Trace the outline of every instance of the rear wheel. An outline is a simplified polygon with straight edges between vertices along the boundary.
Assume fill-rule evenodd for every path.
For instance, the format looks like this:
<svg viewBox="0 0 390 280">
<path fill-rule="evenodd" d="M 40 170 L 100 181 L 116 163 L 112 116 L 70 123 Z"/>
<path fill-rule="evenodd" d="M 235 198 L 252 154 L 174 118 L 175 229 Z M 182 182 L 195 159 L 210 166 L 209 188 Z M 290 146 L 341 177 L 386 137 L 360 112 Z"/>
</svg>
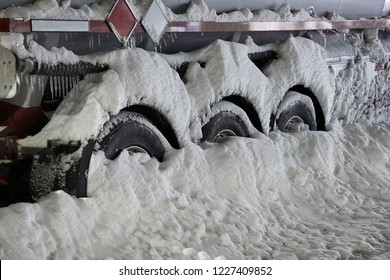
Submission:
<svg viewBox="0 0 390 280">
<path fill-rule="evenodd" d="M 98 141 L 98 149 L 103 150 L 107 159 L 115 159 L 123 150 L 127 150 L 130 154 L 137 153 L 146 153 L 157 159 L 161 162 L 163 160 L 165 151 L 164 147 L 158 135 L 153 131 L 152 126 L 146 118 L 139 114 L 132 112 L 123 111 L 111 119 L 110 122 L 105 125 L 103 132 L 107 132 L 102 136 L 100 137 L 100 141 Z"/>
<path fill-rule="evenodd" d="M 213 117 L 210 118 L 209 122 L 202 127 L 202 132 L 203 136 L 201 141 L 214 142 L 220 142 L 227 138 L 232 136 L 249 137 L 248 129 L 245 123 L 238 113 L 236 111 L 238 110 L 229 109 L 229 107 L 233 108 L 235 105 L 227 101 L 222 101 L 217 104 L 218 108 L 213 108 L 216 112 Z"/>
<path fill-rule="evenodd" d="M 278 116 L 276 120 L 276 125 L 278 130 L 284 132 L 294 132 L 306 130 L 317 130 L 317 124 L 316 124 L 314 108 L 310 98 L 295 92 L 291 92 L 286 93 L 286 98 L 282 103 L 279 109 Z"/>
<path fill-rule="evenodd" d="M 121 152 L 125 149 L 129 154 L 140 153 L 146 153 L 160 161 L 164 158 L 165 149 L 152 124 L 143 116 L 135 112 L 123 111 L 111 118 L 104 126 L 100 135 L 96 141 L 90 141 L 88 145 L 84 148 L 83 156 L 77 165 L 67 174 L 68 184 L 74 187 L 72 194 L 78 197 L 86 197 L 88 193 L 87 188 L 90 169 L 94 156 L 94 151 L 103 151 L 107 159 L 112 160 L 118 157 Z"/>
</svg>

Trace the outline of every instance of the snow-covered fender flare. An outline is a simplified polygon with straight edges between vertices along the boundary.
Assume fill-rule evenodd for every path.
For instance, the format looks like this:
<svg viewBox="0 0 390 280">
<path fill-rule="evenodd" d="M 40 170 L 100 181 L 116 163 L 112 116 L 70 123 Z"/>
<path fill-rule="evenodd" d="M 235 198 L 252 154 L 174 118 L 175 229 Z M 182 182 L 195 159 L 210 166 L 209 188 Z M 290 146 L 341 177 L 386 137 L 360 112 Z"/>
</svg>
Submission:
<svg viewBox="0 0 390 280">
<path fill-rule="evenodd" d="M 104 125 L 112 116 L 116 115 L 122 110 L 135 105 L 141 105 L 155 108 L 168 119 L 180 144 L 185 142 L 188 137 L 188 128 L 190 120 L 191 104 L 185 86 L 173 69 L 158 54 L 140 49 L 132 49 L 128 48 L 85 58 L 97 63 L 103 63 L 111 66 L 105 73 L 93 75 L 80 82 L 78 88 L 70 91 L 67 98 L 60 104 L 49 123 L 37 134 L 19 141 L 22 146 L 37 147 L 45 146 L 48 140 L 59 139 L 63 141 L 80 141 L 85 144 L 89 139 L 96 139 Z"/>
<path fill-rule="evenodd" d="M 312 100 L 316 112 L 317 118 L 323 118 L 324 130 L 331 119 L 331 110 L 335 94 L 335 79 L 326 63 L 326 52 L 324 48 L 309 39 L 290 37 L 290 38 L 276 45 L 275 50 L 279 56 L 272 63 L 263 69 L 264 74 L 268 77 L 271 86 L 268 103 L 270 105 L 267 109 L 271 120 L 270 129 L 273 126 L 272 121 L 278 112 L 278 107 L 282 104 L 286 94 L 291 90 L 300 92 L 301 94 L 309 96 Z"/>
<path fill-rule="evenodd" d="M 247 102 L 258 112 L 258 123 L 254 126 L 261 131 L 263 126 L 268 125 L 268 121 L 265 121 L 265 115 L 262 115 L 262 106 L 266 90 L 268 87 L 268 80 L 256 66 L 248 57 L 248 48 L 245 44 L 235 43 L 219 40 L 204 48 L 190 53 L 181 53 L 177 56 L 173 55 L 163 57 L 173 66 L 177 66 L 183 63 L 189 63 L 184 77 L 186 82 L 185 86 L 190 97 L 194 112 L 190 127 L 191 137 L 195 143 L 202 138 L 201 127 L 211 118 L 213 106 L 223 100 L 234 103 L 231 97 L 238 97 Z"/>
</svg>

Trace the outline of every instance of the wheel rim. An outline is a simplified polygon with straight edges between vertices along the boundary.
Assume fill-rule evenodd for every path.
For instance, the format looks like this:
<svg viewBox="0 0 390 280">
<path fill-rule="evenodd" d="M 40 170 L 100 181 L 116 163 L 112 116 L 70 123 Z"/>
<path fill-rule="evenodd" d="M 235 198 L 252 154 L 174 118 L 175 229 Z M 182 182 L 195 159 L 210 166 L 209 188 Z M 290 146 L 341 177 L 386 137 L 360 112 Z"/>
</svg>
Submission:
<svg viewBox="0 0 390 280">
<path fill-rule="evenodd" d="M 301 117 L 297 116 L 292 116 L 287 122 L 283 130 L 285 132 L 294 132 L 299 131 L 299 127 L 302 125 L 305 125 L 305 123 L 303 119 Z"/>
<path fill-rule="evenodd" d="M 237 134 L 233 131 L 229 129 L 225 129 L 221 131 L 214 137 L 213 142 L 220 142 L 222 141 L 227 137 L 237 136 Z"/>
<path fill-rule="evenodd" d="M 249 137 L 248 129 L 246 125 L 239 115 L 230 111 L 221 111 L 215 115 L 202 127 L 202 131 L 203 137 L 199 140 L 202 142 L 206 141 L 209 142 L 216 142 L 223 141 L 224 138 L 229 137 Z"/>
<path fill-rule="evenodd" d="M 103 150 L 107 159 L 115 159 L 122 151 L 126 151 L 131 155 L 137 153 L 148 154 L 152 157 L 156 158 L 161 162 L 163 159 L 165 149 L 158 136 L 147 124 L 145 118 L 145 122 L 139 122 L 139 119 L 143 117 L 136 113 L 123 111 L 117 116 L 113 117 L 113 120 L 117 119 L 120 121 L 112 127 L 108 134 L 103 137 L 99 144 L 98 149 Z"/>
<path fill-rule="evenodd" d="M 143 148 L 139 146 L 134 145 L 134 146 L 127 147 L 126 149 L 129 154 L 138 153 L 148 154 L 148 152 Z"/>
</svg>

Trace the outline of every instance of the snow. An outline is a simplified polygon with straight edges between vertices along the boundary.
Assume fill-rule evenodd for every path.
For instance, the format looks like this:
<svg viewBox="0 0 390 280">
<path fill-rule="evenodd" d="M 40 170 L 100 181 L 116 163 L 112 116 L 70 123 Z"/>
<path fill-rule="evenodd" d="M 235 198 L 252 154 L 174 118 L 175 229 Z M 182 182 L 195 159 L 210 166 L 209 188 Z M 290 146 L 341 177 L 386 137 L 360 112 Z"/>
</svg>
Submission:
<svg viewBox="0 0 390 280">
<path fill-rule="evenodd" d="M 274 22 L 287 21 L 309 21 L 318 20 L 318 18 L 310 15 L 310 13 L 302 9 L 291 13 L 289 4 L 283 4 L 275 11 L 268 10 L 264 9 L 265 10 L 252 11 L 247 8 L 243 8 L 243 9 L 226 13 L 217 14 L 216 10 L 212 9 L 210 10 L 206 3 L 202 0 L 192 0 L 189 5 L 185 13 L 181 14 L 175 14 L 168 8 L 165 9 L 167 18 L 172 21 L 202 21 L 225 22 L 234 22 L 257 21 L 265 22 L 266 21 Z"/>
<path fill-rule="evenodd" d="M 20 140 L 20 144 L 29 146 L 38 147 L 46 144 L 49 139 L 78 140 L 85 142 L 89 139 L 97 137 L 104 123 L 108 120 L 110 115 L 116 115 L 120 110 L 133 104 L 146 104 L 158 109 L 171 120 L 173 126 L 177 132 L 178 140 L 189 138 L 186 128 L 189 122 L 190 112 L 185 108 L 190 108 L 190 102 L 184 86 L 180 79 L 171 67 L 155 53 L 149 53 L 141 49 L 136 50 L 128 48 L 111 52 L 107 54 L 99 54 L 94 57 L 86 58 L 86 61 L 110 65 L 110 69 L 102 74 L 91 75 L 81 82 L 78 86 L 69 92 L 65 102 L 60 105 L 50 122 L 41 132 L 31 137 Z M 64 60 L 68 57 L 72 58 L 73 54 L 68 52 L 62 55 L 60 61 Z M 37 56 L 43 62 L 53 55 Z M 161 95 L 156 98 L 156 91 L 160 91 Z M 64 130 L 58 130 L 59 125 Z M 57 51 L 57 57 L 61 55 Z M 181 115 L 180 119 L 175 116 Z"/>
<path fill-rule="evenodd" d="M 110 64 L 110 71 L 87 78 L 71 92 L 42 132 L 19 143 L 30 146 L 39 146 L 48 139 L 83 140 L 97 137 L 105 122 L 123 108 L 132 104 L 152 104 L 170 119 L 182 146 L 180 150 L 168 149 L 162 163 L 144 154 L 123 153 L 113 161 L 106 160 L 102 151 L 94 153 L 89 174 L 88 197 L 78 199 L 60 191 L 54 192 L 37 203 L 19 203 L 0 209 L 0 259 L 386 259 L 390 258 L 390 124 L 389 95 L 387 89 L 389 71 L 382 71 L 368 83 L 366 78 L 368 63 L 365 59 L 352 62 L 335 77 L 326 64 L 326 51 L 307 39 L 295 38 L 264 46 L 256 46 L 249 38 L 246 45 L 218 41 L 199 51 L 168 56 L 130 48 L 92 56 L 78 57 L 64 49 L 45 50 L 32 42 L 25 49 L 18 35 L 9 35 L 0 42 L 24 57 L 34 57 L 43 62 L 60 62 L 74 63 L 80 60 Z M 256 133 L 251 126 L 252 138 L 232 138 L 219 143 L 199 143 L 201 126 L 220 110 L 226 110 L 226 102 L 210 109 L 219 99 L 234 93 L 253 99 L 266 134 Z M 286 92 L 295 84 L 302 84 L 316 93 L 327 119 L 327 132 L 302 131 L 294 133 L 268 132 L 269 119 L 281 103 Z M 279 58 L 261 71 L 248 59 L 248 53 L 275 50 Z M 171 67 L 188 61 L 187 81 L 185 85 Z M 36 1 L 48 5 L 53 1 Z M 242 110 L 235 110 L 242 116 Z"/>
<path fill-rule="evenodd" d="M 22 18 L 26 20 L 31 19 L 43 19 L 47 18 L 54 19 L 78 19 L 76 20 L 93 18 L 96 19 L 100 19 L 104 20 L 107 16 L 109 12 L 112 7 L 113 1 L 102 1 L 102 3 L 90 5 L 84 5 L 80 8 L 76 9 L 69 7 L 70 1 L 63 1 L 59 3 L 55 0 L 38 0 L 31 4 L 20 6 L 11 6 L 1 11 L 0 12 L 0 18 Z"/>
<path fill-rule="evenodd" d="M 210 10 L 206 3 L 202 0 L 191 0 L 185 13 L 181 14 L 175 14 L 171 9 L 160 2 L 160 6 L 162 7 L 167 20 L 174 21 L 206 21 L 223 22 L 268 21 L 273 22 L 288 21 L 292 22 L 297 21 L 334 20 L 344 20 L 341 16 L 337 15 L 333 12 L 329 12 L 327 18 L 317 16 L 303 9 L 296 11 L 291 11 L 288 3 L 282 4 L 279 8 L 274 11 L 265 9 L 254 11 L 245 8 L 227 13 L 217 14 L 216 10 L 212 9 Z M 65 0 L 61 1 L 53 0 L 36 0 L 34 3 L 22 6 L 11 6 L 0 11 L 0 18 L 22 18 L 26 20 L 31 19 L 52 19 L 75 20 L 87 20 L 91 19 L 100 20 L 105 20 L 110 12 L 115 2 L 114 0 L 105 0 L 89 5 L 84 5 L 79 8 L 71 8 L 71 0 Z M 126 0 L 137 18 L 141 18 L 149 9 L 151 2 L 150 0 Z"/>
<path fill-rule="evenodd" d="M 274 132 L 268 137 L 263 135 L 250 139 L 232 139 L 223 143 L 200 146 L 188 141 L 183 149 L 169 151 L 164 162 L 160 163 L 146 155 L 129 155 L 123 152 L 117 160 L 110 162 L 105 160 L 102 152 L 95 154 L 93 160 L 102 163 L 90 176 L 89 198 L 77 199 L 62 192 L 56 192 L 35 204 L 16 204 L 1 210 L 0 253 L 1 258 L 44 259 L 164 259 L 168 258 L 191 259 L 219 258 L 236 259 L 332 259 L 389 258 L 390 236 L 388 217 L 390 195 L 389 182 L 390 126 L 385 123 L 378 124 L 356 123 L 344 128 L 338 123 L 333 123 L 329 132 L 303 132 L 292 134 Z"/>
<path fill-rule="evenodd" d="M 307 39 L 292 37 L 286 41 L 266 46 L 257 46 L 249 39 L 247 45 L 227 42 L 220 40 L 198 51 L 168 55 L 147 52 L 140 49 L 129 49 L 117 50 L 110 53 L 78 58 L 72 53 L 63 49 L 55 49 L 48 51 L 31 42 L 27 50 L 13 49 L 24 55 L 28 53 L 40 62 L 59 61 L 70 64 L 76 63 L 79 59 L 93 63 L 106 64 L 110 65 L 110 70 L 104 73 L 92 76 L 81 82 L 78 87 L 72 90 L 53 116 L 50 122 L 40 133 L 19 141 L 22 146 L 42 147 L 50 139 L 62 139 L 66 141 L 80 141 L 85 142 L 92 137 L 96 138 L 109 116 L 117 114 L 121 109 L 134 104 L 144 104 L 157 108 L 171 121 L 180 142 L 190 139 L 196 141 L 202 138 L 201 127 L 210 117 L 210 106 L 224 97 L 234 94 L 239 94 L 249 99 L 259 113 L 264 132 L 268 133 L 269 120 L 278 107 L 286 92 L 295 85 L 303 85 L 311 89 L 316 93 L 328 121 L 334 94 L 334 79 L 325 62 L 326 54 L 320 46 Z M 271 49 L 277 52 L 279 58 L 260 72 L 247 55 L 252 52 L 259 52 Z M 187 84 L 183 83 L 172 68 L 186 62 L 190 62 L 186 74 Z M 202 68 L 198 62 L 206 62 Z M 57 127 L 66 127 L 58 131 Z M 114 91 L 115 95 L 106 94 Z M 258 79 L 253 79 L 254 74 Z"/>
</svg>

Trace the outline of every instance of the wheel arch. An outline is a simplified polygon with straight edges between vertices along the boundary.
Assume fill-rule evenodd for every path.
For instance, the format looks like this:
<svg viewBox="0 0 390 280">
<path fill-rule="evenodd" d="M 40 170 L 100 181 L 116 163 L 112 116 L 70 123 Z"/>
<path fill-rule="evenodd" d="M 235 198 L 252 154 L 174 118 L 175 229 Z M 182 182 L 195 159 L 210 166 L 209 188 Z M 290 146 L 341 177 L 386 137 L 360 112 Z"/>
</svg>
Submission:
<svg viewBox="0 0 390 280">
<path fill-rule="evenodd" d="M 237 94 L 233 94 L 223 98 L 222 100 L 228 101 L 234 104 L 242 109 L 247 115 L 252 124 L 258 131 L 263 133 L 263 129 L 259 115 L 252 102 L 247 98 L 243 96 Z"/>
<path fill-rule="evenodd" d="M 175 131 L 173 127 L 168 119 L 165 115 L 155 108 L 151 106 L 143 104 L 139 104 L 135 105 L 132 105 L 121 110 L 121 111 L 125 111 L 134 112 L 139 114 L 143 116 L 151 122 L 163 135 L 174 149 L 180 149 L 180 145 Z"/>
<path fill-rule="evenodd" d="M 295 91 L 310 98 L 312 102 L 314 107 L 317 126 L 317 130 L 321 131 L 325 131 L 326 129 L 326 121 L 324 113 L 321 105 L 317 97 L 314 93 L 309 87 L 305 87 L 304 85 L 298 84 L 299 85 L 295 85 L 286 91 L 286 93 L 290 91 Z M 274 112 L 271 116 L 270 121 L 270 130 L 272 130 L 275 125 L 276 120 L 276 116 Z M 283 97 L 282 101 L 285 98 Z"/>
</svg>

